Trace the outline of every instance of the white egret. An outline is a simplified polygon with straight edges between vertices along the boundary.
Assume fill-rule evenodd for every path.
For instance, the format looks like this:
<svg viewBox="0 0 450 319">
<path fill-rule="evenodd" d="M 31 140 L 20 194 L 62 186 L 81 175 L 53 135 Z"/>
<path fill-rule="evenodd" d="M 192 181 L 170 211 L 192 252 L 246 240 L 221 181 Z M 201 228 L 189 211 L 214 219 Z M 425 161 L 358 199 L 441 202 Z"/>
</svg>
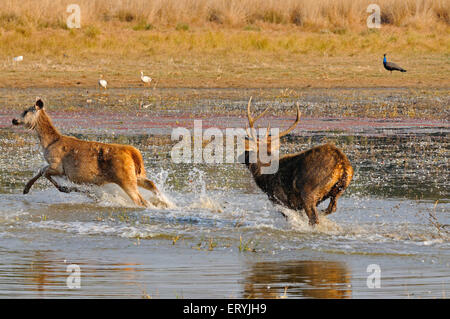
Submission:
<svg viewBox="0 0 450 319">
<path fill-rule="evenodd" d="M 141 78 L 142 82 L 150 84 L 152 80 L 153 79 L 148 76 L 144 76 L 143 71 L 141 71 Z"/>
<path fill-rule="evenodd" d="M 107 85 L 107 81 L 103 79 L 103 75 L 100 75 L 100 78 L 98 82 L 99 86 L 104 88 L 106 91 Z"/>
<path fill-rule="evenodd" d="M 150 106 L 152 105 L 150 104 L 144 104 L 143 101 L 140 101 L 139 103 L 139 107 L 142 108 L 146 109 Z"/>
</svg>

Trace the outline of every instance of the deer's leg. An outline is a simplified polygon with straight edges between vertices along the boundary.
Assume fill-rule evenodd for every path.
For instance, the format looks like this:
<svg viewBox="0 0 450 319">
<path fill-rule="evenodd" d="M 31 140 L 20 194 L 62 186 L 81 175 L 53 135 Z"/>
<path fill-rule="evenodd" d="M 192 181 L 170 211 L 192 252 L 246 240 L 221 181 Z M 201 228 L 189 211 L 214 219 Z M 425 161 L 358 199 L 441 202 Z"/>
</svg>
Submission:
<svg viewBox="0 0 450 319">
<path fill-rule="evenodd" d="M 29 192 L 29 191 L 33 185 L 44 173 L 48 168 L 50 166 L 48 165 L 39 170 L 39 171 L 33 178 L 28 181 L 23 191 L 23 194 L 28 194 Z"/>
<path fill-rule="evenodd" d="M 158 197 L 156 200 L 152 200 L 152 204 L 159 207 L 169 207 L 168 203 L 164 200 L 164 197 L 162 197 L 160 192 L 157 188 L 153 181 L 150 180 L 144 177 L 138 177 L 137 180 L 137 185 L 145 189 L 153 192 Z"/>
<path fill-rule="evenodd" d="M 56 169 L 50 168 L 52 167 L 47 167 L 47 168 L 44 173 L 44 177 L 48 179 L 60 192 L 68 193 L 73 192 L 78 192 L 82 193 L 84 192 L 75 187 L 71 187 L 63 186 L 57 183 L 52 177 L 53 176 L 61 176 L 62 174 Z"/>
<path fill-rule="evenodd" d="M 51 176 L 52 175 L 47 175 L 49 176 L 44 176 L 61 192 L 67 193 L 74 192 L 78 192 L 82 193 L 84 192 L 78 189 L 79 188 L 73 187 L 63 186 L 57 183 Z"/>
<path fill-rule="evenodd" d="M 315 204 L 311 204 L 309 205 L 305 205 L 305 207 L 304 208 L 309 220 L 309 224 L 312 226 L 313 226 L 320 223 L 319 222 L 317 210 Z"/>
<path fill-rule="evenodd" d="M 337 182 L 333 188 L 330 193 L 330 201 L 327 209 L 323 212 L 327 215 L 332 213 L 336 211 L 338 198 L 341 196 L 349 184 L 351 179 L 352 175 L 351 173 L 347 173 Z"/>
<path fill-rule="evenodd" d="M 139 186 L 150 191 L 151 191 L 156 194 L 159 195 L 160 193 L 153 181 L 150 180 L 144 177 L 137 177 L 137 182 L 138 186 Z"/>
<path fill-rule="evenodd" d="M 317 202 L 314 198 L 314 196 L 306 194 L 303 194 L 303 196 L 301 196 L 303 207 L 307 215 L 309 220 L 309 224 L 313 226 L 319 223 L 318 215 L 316 207 Z"/>
<path fill-rule="evenodd" d="M 127 185 L 123 185 L 119 184 L 119 185 L 127 194 L 133 201 L 136 205 L 143 207 L 147 207 L 148 206 L 148 202 L 143 198 L 139 192 L 136 184 Z"/>
<path fill-rule="evenodd" d="M 334 196 L 330 197 L 330 201 L 327 209 L 323 212 L 327 215 L 332 213 L 336 211 L 337 205 L 337 200 L 341 194 L 342 193 L 339 193 Z"/>
</svg>

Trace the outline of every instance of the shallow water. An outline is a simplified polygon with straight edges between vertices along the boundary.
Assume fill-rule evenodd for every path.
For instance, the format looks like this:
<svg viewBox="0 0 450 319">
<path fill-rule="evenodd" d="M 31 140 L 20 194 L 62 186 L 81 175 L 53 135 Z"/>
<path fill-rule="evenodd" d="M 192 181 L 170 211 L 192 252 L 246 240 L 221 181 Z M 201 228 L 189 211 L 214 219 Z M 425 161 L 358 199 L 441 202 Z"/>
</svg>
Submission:
<svg viewBox="0 0 450 319">
<path fill-rule="evenodd" d="M 68 297 L 237 298 L 276 298 L 285 296 L 289 298 L 441 298 L 450 296 L 450 225 L 450 217 L 448 125 L 424 125 L 406 124 L 394 129 L 389 122 L 381 122 L 377 128 L 360 124 L 349 125 L 345 131 L 324 129 L 289 136 L 283 144 L 281 153 L 297 151 L 328 141 L 334 142 L 347 154 L 356 172 L 352 183 L 338 203 L 338 210 L 330 216 L 320 216 L 320 225 L 310 228 L 304 215 L 274 205 L 258 190 L 245 167 L 239 164 L 173 164 L 169 155 L 172 144 L 158 139 L 158 132 L 144 133 L 153 126 L 142 124 L 141 130 L 121 132 L 114 124 L 106 124 L 95 129 L 89 124 L 97 118 L 94 113 L 85 122 L 53 121 L 62 131 L 84 139 L 132 144 L 142 151 L 149 176 L 176 206 L 170 209 L 144 209 L 135 207 L 118 187 L 110 185 L 101 188 L 87 187 L 92 196 L 60 193 L 44 180 L 39 180 L 28 195 L 21 194 L 24 184 L 43 163 L 36 137 L 23 130 L 13 129 L 5 124 L 0 130 L 0 297 Z M 66 284 L 69 264 L 79 265 L 81 272 L 81 288 L 70 290 Z M 381 288 L 369 288 L 367 267 L 372 264 L 378 265 L 381 271 Z M 335 128 L 341 120 L 317 120 Z M 230 124 L 239 125 L 245 119 L 229 117 Z M 152 197 L 150 193 L 142 191 L 146 198 Z M 123 121 L 136 116 L 131 113 Z M 3 113 L 3 120 L 12 115 Z"/>
</svg>

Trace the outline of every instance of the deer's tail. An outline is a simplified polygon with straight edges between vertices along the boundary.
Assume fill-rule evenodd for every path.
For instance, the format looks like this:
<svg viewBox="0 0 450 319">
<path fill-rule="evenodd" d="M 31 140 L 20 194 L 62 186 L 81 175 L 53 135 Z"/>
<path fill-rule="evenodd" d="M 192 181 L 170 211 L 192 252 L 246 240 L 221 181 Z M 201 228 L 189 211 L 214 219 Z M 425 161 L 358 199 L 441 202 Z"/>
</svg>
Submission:
<svg viewBox="0 0 450 319">
<path fill-rule="evenodd" d="M 130 154 L 133 160 L 135 168 L 135 172 L 137 177 L 146 175 L 145 170 L 142 154 L 136 149 L 134 147 L 130 150 Z"/>
<path fill-rule="evenodd" d="M 342 174 L 337 183 L 335 186 L 339 191 L 345 190 L 351 182 L 353 175 L 354 172 L 352 167 L 347 158 L 342 164 L 343 166 L 343 170 Z"/>
<path fill-rule="evenodd" d="M 341 181 L 342 179 L 344 186 L 345 184 L 345 188 L 349 185 L 352 179 L 354 171 L 350 163 L 349 163 L 345 166 L 343 175 Z"/>
</svg>

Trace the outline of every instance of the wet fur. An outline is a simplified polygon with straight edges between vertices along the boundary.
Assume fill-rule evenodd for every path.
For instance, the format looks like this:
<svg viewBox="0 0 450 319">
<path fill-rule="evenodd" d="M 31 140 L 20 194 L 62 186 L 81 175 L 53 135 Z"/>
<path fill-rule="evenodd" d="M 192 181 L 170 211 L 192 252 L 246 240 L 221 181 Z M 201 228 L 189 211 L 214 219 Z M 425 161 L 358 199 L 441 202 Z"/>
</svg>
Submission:
<svg viewBox="0 0 450 319">
<path fill-rule="evenodd" d="M 323 201 L 329 198 L 330 202 L 328 207 L 325 212 L 327 214 L 334 212 L 337 206 L 337 200 L 342 194 L 350 183 L 353 176 L 353 169 L 345 154 L 335 146 L 331 144 L 326 144 L 301 152 L 282 156 L 279 160 L 279 171 L 273 174 L 261 174 L 261 162 L 251 163 L 249 161 L 251 151 L 246 151 L 246 164 L 253 176 L 256 183 L 262 191 L 266 193 L 271 201 L 288 207 L 295 210 L 299 210 L 304 209 L 312 225 L 318 223 L 318 218 L 316 206 Z"/>
</svg>

